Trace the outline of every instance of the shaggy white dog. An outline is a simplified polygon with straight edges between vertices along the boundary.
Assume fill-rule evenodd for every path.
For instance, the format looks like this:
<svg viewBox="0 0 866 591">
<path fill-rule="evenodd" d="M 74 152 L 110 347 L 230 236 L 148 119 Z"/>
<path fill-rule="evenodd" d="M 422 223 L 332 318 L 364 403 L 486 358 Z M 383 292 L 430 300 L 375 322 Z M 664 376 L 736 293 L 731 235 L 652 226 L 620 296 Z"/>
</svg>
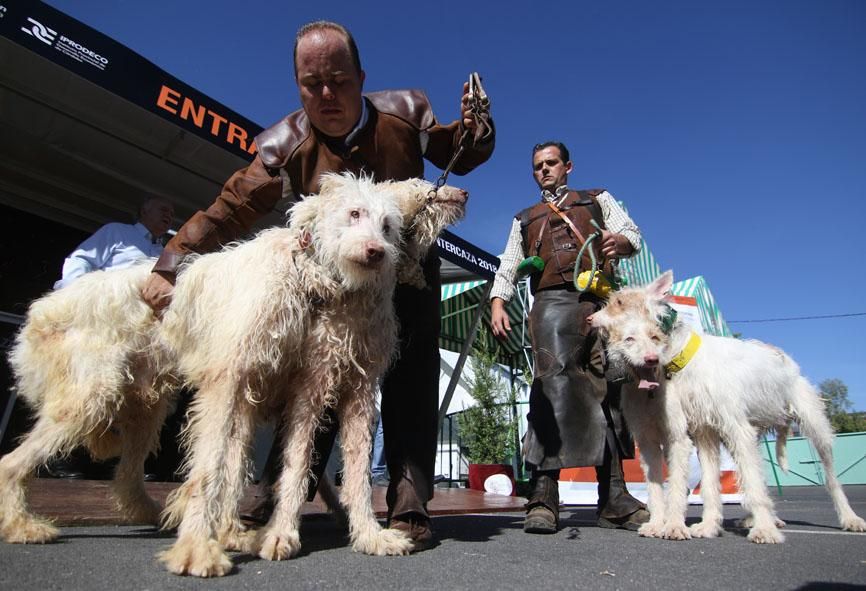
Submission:
<svg viewBox="0 0 866 591">
<path fill-rule="evenodd" d="M 463 215 L 466 192 L 446 186 L 431 194 L 432 184 L 419 180 L 377 184 L 343 174 L 324 177 L 320 193 L 293 207 L 290 227 L 264 231 L 254 239 L 190 261 L 180 273 L 170 306 L 159 323 L 138 294 L 152 263 L 127 270 L 94 273 L 33 303 L 10 357 L 20 393 L 39 412 L 36 426 L 17 449 L 0 460 L 0 534 L 10 542 L 46 542 L 57 536 L 56 528 L 27 511 L 24 486 L 37 465 L 84 442 L 95 456 L 121 455 L 113 489 L 121 513 L 130 520 L 157 522 L 159 509 L 145 494 L 142 482 L 142 461 L 153 449 L 172 394 L 179 380 L 196 388 L 187 435 L 189 479 L 173 496 L 165 514 L 166 525 L 180 524 L 178 543 L 161 556 L 171 571 L 205 576 L 225 574 L 232 566 L 221 547 L 248 548 L 253 544 L 264 558 L 286 558 L 298 552 L 297 520 L 305 490 L 314 432 L 325 405 L 337 406 L 346 461 L 343 498 L 349 514 L 353 548 L 378 555 L 408 552 L 410 542 L 395 531 L 381 530 L 371 509 L 368 470 L 374 383 L 390 362 L 397 334 L 392 301 L 404 217 L 414 226 L 406 250 L 421 256 L 443 228 Z M 285 471 L 278 484 L 278 509 L 257 543 L 243 534 L 235 512 L 247 474 L 248 453 L 256 417 L 271 418 L 277 411 L 285 414 L 290 431 L 285 451 Z M 401 264 L 408 267 L 418 265 L 413 256 Z"/>
<path fill-rule="evenodd" d="M 796 363 L 781 350 L 760 342 L 701 335 L 697 339 L 686 324 L 675 319 L 665 301 L 674 279 L 670 270 L 644 288 L 627 289 L 611 295 L 608 306 L 591 316 L 590 322 L 605 337 L 610 364 L 630 371 L 636 380 L 623 388 L 623 411 L 640 447 L 642 466 L 647 479 L 651 519 L 638 530 L 644 536 L 680 540 L 695 537 L 714 537 L 721 534 L 722 514 L 719 475 L 719 444 L 724 442 L 736 463 L 745 506 L 750 511 L 748 540 L 758 543 L 780 543 L 785 539 L 778 528 L 785 524 L 776 517 L 765 483 L 757 442 L 760 432 L 775 428 L 777 432 L 777 455 L 781 467 L 786 470 L 785 440 L 791 421 L 795 420 L 816 448 L 825 470 L 826 483 L 843 530 L 866 532 L 866 522 L 853 512 L 833 470 L 832 430 L 815 389 L 803 378 Z M 702 470 L 701 491 L 704 502 L 702 521 L 687 528 L 685 524 L 688 484 L 688 458 L 692 444 L 691 435 L 698 450 Z M 663 453 L 667 456 L 669 478 L 666 503 L 663 488 Z"/>
</svg>

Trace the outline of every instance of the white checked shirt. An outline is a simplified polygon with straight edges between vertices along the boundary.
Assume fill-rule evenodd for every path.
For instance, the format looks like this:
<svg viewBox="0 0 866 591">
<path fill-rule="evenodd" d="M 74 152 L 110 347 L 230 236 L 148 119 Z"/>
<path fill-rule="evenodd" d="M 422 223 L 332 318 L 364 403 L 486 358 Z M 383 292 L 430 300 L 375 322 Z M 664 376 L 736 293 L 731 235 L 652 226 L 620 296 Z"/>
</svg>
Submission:
<svg viewBox="0 0 866 591">
<path fill-rule="evenodd" d="M 520 221 L 515 218 L 513 222 L 505 250 L 500 259 L 500 265 L 496 275 L 490 298 L 498 297 L 509 302 L 513 296 L 517 267 L 528 254 L 524 252 Z M 623 235 L 634 248 L 632 256 L 640 250 L 642 238 L 638 227 L 609 192 L 604 191 L 596 197 L 601 208 L 605 228 L 612 233 Z M 565 199 L 568 190 L 567 186 L 561 186 L 552 194 L 548 191 L 542 191 L 542 201 L 551 201 L 558 205 Z"/>
</svg>

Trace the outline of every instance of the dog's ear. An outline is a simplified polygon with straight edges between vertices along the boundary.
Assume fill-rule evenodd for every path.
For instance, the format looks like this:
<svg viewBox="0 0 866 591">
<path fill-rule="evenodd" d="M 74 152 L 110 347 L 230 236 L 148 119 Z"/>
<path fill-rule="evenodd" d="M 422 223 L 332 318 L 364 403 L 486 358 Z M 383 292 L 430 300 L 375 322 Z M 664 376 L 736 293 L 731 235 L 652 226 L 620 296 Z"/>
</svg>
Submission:
<svg viewBox="0 0 866 591">
<path fill-rule="evenodd" d="M 305 235 L 310 236 L 315 233 L 316 225 L 316 221 L 319 217 L 320 205 L 320 199 L 314 195 L 306 198 L 296 203 L 289 212 L 289 225 L 298 232 L 299 236 Z"/>
<path fill-rule="evenodd" d="M 668 295 L 670 294 L 673 282 L 673 274 L 672 270 L 668 270 L 661 275 L 648 285 L 647 290 L 648 294 L 655 299 L 662 300 Z"/>
<path fill-rule="evenodd" d="M 387 181 L 376 184 L 376 192 L 382 198 L 390 200 L 395 204 L 403 221 L 403 226 L 407 225 L 420 207 L 414 203 L 414 197 L 405 191 L 401 190 L 402 182 Z"/>
<path fill-rule="evenodd" d="M 337 174 L 339 173 L 325 173 L 320 177 L 319 186 L 319 196 L 323 196 L 330 195 L 342 192 L 349 183 L 358 182 L 351 173 Z"/>
</svg>

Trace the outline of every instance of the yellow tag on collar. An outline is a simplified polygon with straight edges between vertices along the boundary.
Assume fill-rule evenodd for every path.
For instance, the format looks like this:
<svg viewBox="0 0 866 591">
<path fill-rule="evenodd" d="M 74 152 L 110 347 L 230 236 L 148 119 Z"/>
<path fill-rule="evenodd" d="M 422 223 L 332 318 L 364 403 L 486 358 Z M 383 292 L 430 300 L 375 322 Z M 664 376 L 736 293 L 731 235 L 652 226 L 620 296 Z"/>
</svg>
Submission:
<svg viewBox="0 0 866 591">
<path fill-rule="evenodd" d="M 689 339 L 683 350 L 672 359 L 669 363 L 665 365 L 665 369 L 668 374 L 679 372 L 691 361 L 701 344 L 701 338 L 696 332 L 692 331 Z"/>
</svg>

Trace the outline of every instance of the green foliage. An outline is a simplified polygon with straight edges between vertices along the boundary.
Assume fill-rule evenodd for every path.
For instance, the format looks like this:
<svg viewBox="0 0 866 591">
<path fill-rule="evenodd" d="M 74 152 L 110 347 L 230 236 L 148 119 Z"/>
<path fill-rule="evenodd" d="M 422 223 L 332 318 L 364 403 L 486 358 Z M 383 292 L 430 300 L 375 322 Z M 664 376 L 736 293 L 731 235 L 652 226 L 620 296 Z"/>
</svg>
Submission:
<svg viewBox="0 0 866 591">
<path fill-rule="evenodd" d="M 467 455 L 470 462 L 483 464 L 502 463 L 509 461 L 514 452 L 514 444 L 517 426 L 511 410 L 517 393 L 503 382 L 497 370 L 495 345 L 489 339 L 480 338 L 469 361 L 474 376 L 468 380 L 470 387 L 469 393 L 476 402 L 475 406 L 464 409 L 457 417 L 459 431 L 463 445 L 467 447 Z"/>
<path fill-rule="evenodd" d="M 845 433 L 866 431 L 866 413 L 860 412 L 851 412 L 853 405 L 848 397 L 848 389 L 846 384 L 840 380 L 835 378 L 822 381 L 819 385 L 819 389 L 824 400 L 827 414 L 834 429 L 838 433 Z"/>
</svg>

